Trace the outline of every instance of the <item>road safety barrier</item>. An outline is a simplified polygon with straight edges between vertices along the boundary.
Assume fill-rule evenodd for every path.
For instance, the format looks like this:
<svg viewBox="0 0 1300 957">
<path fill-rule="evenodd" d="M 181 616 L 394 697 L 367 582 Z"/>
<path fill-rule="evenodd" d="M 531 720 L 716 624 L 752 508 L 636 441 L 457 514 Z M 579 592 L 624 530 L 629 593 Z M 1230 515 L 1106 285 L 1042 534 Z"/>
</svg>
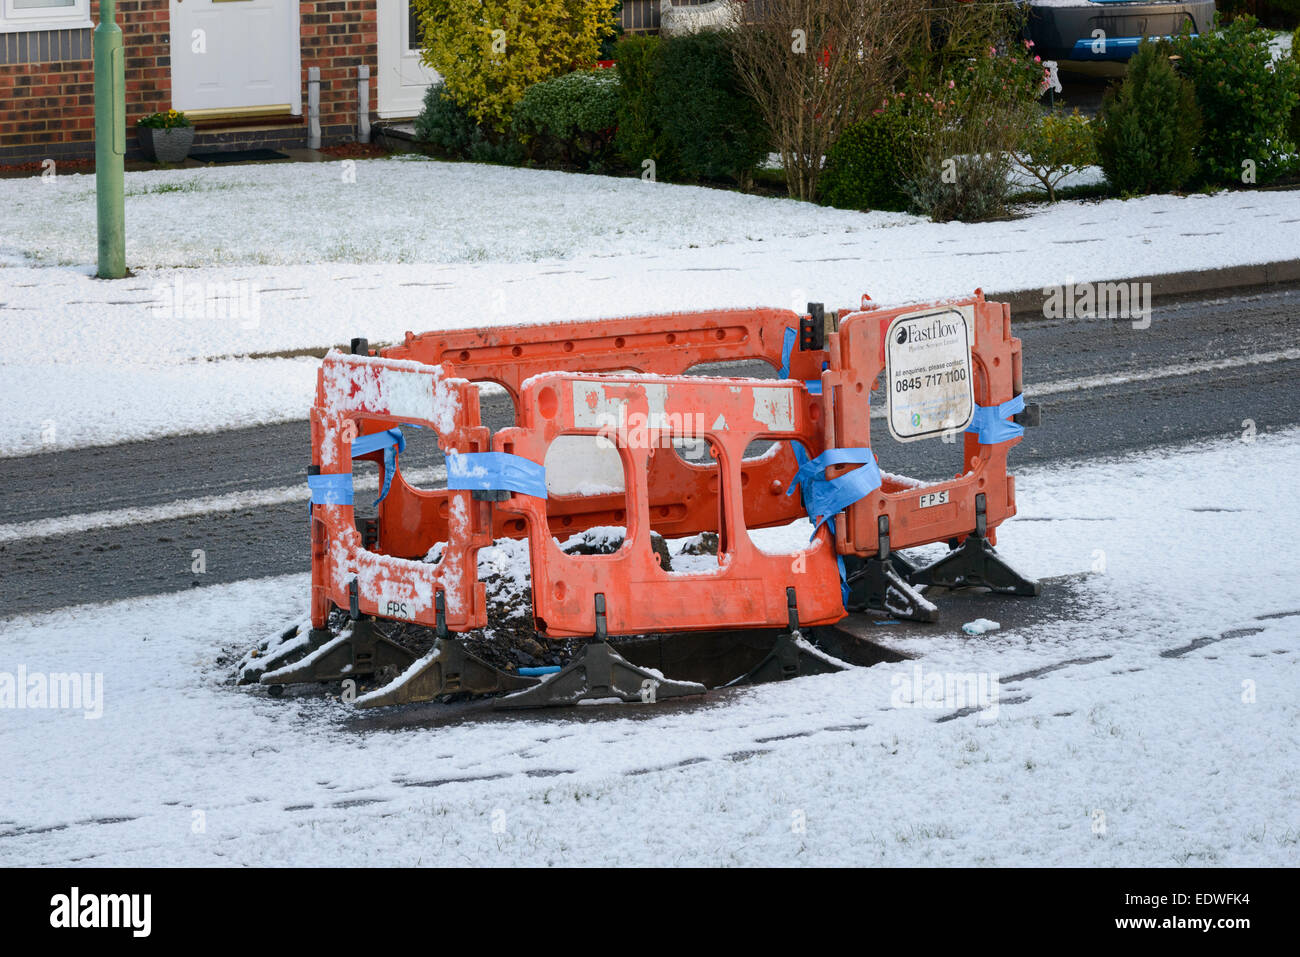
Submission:
<svg viewBox="0 0 1300 957">
<path fill-rule="evenodd" d="M 312 646 L 323 663 L 269 672 L 272 681 L 349 674 L 371 655 L 325 655 L 331 609 L 340 608 L 351 618 L 412 623 L 437 630 L 436 657 L 368 700 L 388 704 L 434 697 L 440 690 L 516 690 L 515 703 L 557 703 L 603 692 L 631 701 L 651 683 L 661 697 L 703 690 L 632 666 L 605 643 L 606 636 L 736 629 L 782 629 L 784 674 L 803 629 L 837 622 L 850 609 L 873 608 L 925 621 L 938 615 L 921 586 L 983 585 L 1008 594 L 1037 594 L 1038 586 L 1015 573 L 993 549 L 997 527 L 1015 513 L 1015 487 L 1006 456 L 1037 412 L 1023 397 L 1020 342 L 1011 333 L 1009 308 L 974 297 L 881 310 L 864 297 L 861 308 L 834 313 L 760 309 L 681 313 L 604 321 L 407 334 L 404 342 L 372 356 L 365 340 L 354 340 L 352 356 L 332 352 L 322 363 L 312 417 Z M 581 655 L 554 678 L 500 673 L 454 644 L 456 634 L 487 625 L 484 587 L 477 579 L 477 552 L 495 538 L 529 539 L 535 626 L 546 637 L 587 637 L 603 647 L 591 656 Z M 882 471 L 872 444 L 872 396 L 891 436 L 902 443 L 936 438 L 962 447 L 962 466 L 952 479 L 928 483 Z M 546 465 L 559 439 L 595 443 L 619 462 L 623 487 L 558 488 Z M 402 475 L 400 461 L 415 428 L 428 431 L 446 457 L 446 489 L 416 489 Z M 670 537 L 718 533 L 715 565 L 665 569 L 650 542 L 652 531 Z M 613 554 L 573 555 L 561 550 L 555 537 L 602 525 L 624 528 L 623 544 Z M 377 520 L 356 520 L 351 472 L 356 459 L 372 460 L 380 471 Z M 493 434 L 481 423 L 477 381 L 504 386 L 516 410 L 516 423 Z M 806 514 L 811 525 L 809 541 L 779 555 L 756 547 L 749 530 L 788 524 Z M 935 542 L 949 542 L 949 555 L 916 568 L 896 550 Z M 744 377 L 743 360 L 761 360 L 776 369 L 777 379 Z M 393 667 L 415 662 L 389 641 Z M 371 647 L 377 639 L 360 623 L 351 630 Z M 685 373 L 709 363 L 729 363 L 700 376 Z"/>
</svg>

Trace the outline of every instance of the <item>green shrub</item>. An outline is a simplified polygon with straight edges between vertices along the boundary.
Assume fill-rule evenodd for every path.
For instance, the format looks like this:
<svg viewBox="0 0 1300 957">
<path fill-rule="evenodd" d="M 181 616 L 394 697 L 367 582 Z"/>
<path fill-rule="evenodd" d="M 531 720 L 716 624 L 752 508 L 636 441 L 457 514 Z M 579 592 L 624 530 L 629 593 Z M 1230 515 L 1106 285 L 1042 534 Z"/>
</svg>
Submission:
<svg viewBox="0 0 1300 957">
<path fill-rule="evenodd" d="M 829 151 L 819 184 L 822 201 L 828 205 L 849 209 L 902 211 L 908 207 L 908 197 L 903 188 L 904 176 L 903 168 L 909 156 L 909 138 L 914 132 L 914 125 L 897 109 L 887 108 L 846 129 Z"/>
<path fill-rule="evenodd" d="M 430 144 L 451 156 L 465 157 L 476 138 L 482 136 L 477 123 L 449 97 L 443 84 L 439 83 L 429 86 L 424 96 L 422 110 L 415 120 L 414 128 L 417 141 Z"/>
<path fill-rule="evenodd" d="M 522 151 L 514 141 L 485 129 L 451 99 L 443 84 L 439 83 L 429 87 L 426 91 L 421 112 L 414 122 L 416 141 L 433 145 L 440 154 L 453 158 L 473 160 L 479 162 L 514 164 L 522 160 Z"/>
<path fill-rule="evenodd" d="M 660 168 L 660 175 L 693 180 L 729 177 L 747 186 L 759 161 L 768 153 L 770 137 L 753 100 L 742 90 L 729 35 L 717 30 L 662 39 L 653 64 L 656 115 L 664 136 L 663 153 L 667 170 Z"/>
<path fill-rule="evenodd" d="M 1129 62 L 1126 80 L 1106 91 L 1096 126 L 1099 161 L 1111 185 L 1124 194 L 1177 191 L 1196 174 L 1202 121 L 1191 83 L 1177 75 L 1170 61 L 1167 43 L 1143 41 Z"/>
<path fill-rule="evenodd" d="M 1243 170 L 1253 163 L 1255 179 L 1263 183 L 1287 170 L 1295 145 L 1288 126 L 1299 96 L 1296 60 L 1288 57 L 1273 61 L 1269 45 L 1272 32 L 1258 28 L 1254 17 L 1242 16 L 1215 33 L 1180 37 L 1174 41 L 1173 50 L 1180 57 L 1179 71 L 1191 81 L 1204 124 L 1201 158 L 1204 175 L 1213 182 L 1240 183 L 1246 178 Z"/>
<path fill-rule="evenodd" d="M 622 24 L 622 18 L 623 4 L 622 0 L 616 0 L 612 8 L 611 13 L 613 24 L 611 31 L 603 37 L 600 43 L 597 55 L 597 60 L 607 60 L 616 59 L 616 47 L 625 34 Z"/>
<path fill-rule="evenodd" d="M 1291 111 L 1289 136 L 1292 142 L 1297 144 L 1300 149 L 1300 102 Z M 1291 59 L 1300 69 L 1300 26 L 1291 35 Z M 1299 6 L 1300 0 L 1295 0 Z"/>
<path fill-rule="evenodd" d="M 1097 164 L 1097 155 L 1093 130 L 1087 117 L 1079 114 L 1077 109 L 1070 114 L 1055 110 L 1044 115 L 1031 125 L 1017 149 L 1012 152 L 1013 163 L 1021 170 L 1036 179 L 1047 193 L 1049 201 L 1055 202 L 1056 197 L 1055 188 L 1063 178 L 1085 167 Z"/>
<path fill-rule="evenodd" d="M 662 164 L 664 151 L 663 134 L 656 108 L 656 65 L 660 49 L 659 36 L 630 35 L 621 39 L 615 49 L 619 86 L 615 144 L 618 155 L 626 164 L 640 169 L 646 159 Z"/>
<path fill-rule="evenodd" d="M 980 56 L 954 66 L 936 78 L 922 80 L 901 102 L 917 129 L 904 170 L 904 188 L 913 209 L 937 221 L 985 219 L 1004 213 L 1009 193 L 1010 158 L 1037 113 L 1037 99 L 1043 75 L 1042 64 L 1022 51 L 1001 54 L 991 48 Z"/>
<path fill-rule="evenodd" d="M 618 95 L 618 76 L 613 70 L 578 72 L 540 82 L 528 88 L 515 107 L 512 124 L 514 134 L 527 151 L 531 160 L 554 161 L 598 169 L 608 157 L 617 123 Z"/>
<path fill-rule="evenodd" d="M 970 154 L 943 158 L 932 156 L 920 157 L 905 187 L 913 210 L 928 216 L 935 222 L 961 221 L 970 222 L 991 218 L 1004 213 L 1009 191 L 1007 181 L 1008 163 L 1002 154 Z"/>
<path fill-rule="evenodd" d="M 592 63 L 597 57 L 602 40 L 614 31 L 616 20 L 613 11 L 615 0 L 411 0 L 419 22 L 423 46 L 422 62 L 440 73 L 455 101 L 484 127 L 499 134 L 508 131 L 512 109 L 530 85 Z"/>
</svg>

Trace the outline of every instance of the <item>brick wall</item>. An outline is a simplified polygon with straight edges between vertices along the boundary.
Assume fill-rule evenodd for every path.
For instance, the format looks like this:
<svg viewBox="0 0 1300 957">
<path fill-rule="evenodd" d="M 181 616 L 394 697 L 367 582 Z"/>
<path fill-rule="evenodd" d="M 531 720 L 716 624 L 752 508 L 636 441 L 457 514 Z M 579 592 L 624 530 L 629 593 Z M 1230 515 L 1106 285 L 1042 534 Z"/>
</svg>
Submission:
<svg viewBox="0 0 1300 957">
<path fill-rule="evenodd" d="M 47 157 L 60 158 L 93 155 L 93 72 L 90 29 L 73 29 L 0 34 L 0 162 L 27 162 Z M 120 0 L 118 22 L 123 25 L 128 114 L 132 123 L 139 116 L 165 107 L 169 94 L 168 0 Z M 98 18 L 98 0 L 90 4 L 93 20 Z"/>
<path fill-rule="evenodd" d="M 370 109 L 373 117 L 377 102 L 377 0 L 303 0 L 299 2 L 304 115 L 307 107 L 307 72 L 310 67 L 319 67 L 321 78 L 320 91 L 322 139 L 324 145 L 354 138 L 357 114 L 357 66 L 364 64 L 370 66 Z"/>
<path fill-rule="evenodd" d="M 93 156 L 93 71 L 90 29 L 0 34 L 0 164 Z M 355 136 L 357 66 L 364 63 L 371 68 L 371 111 L 376 105 L 377 53 L 376 0 L 303 0 L 299 3 L 303 117 L 264 120 L 242 129 L 223 121 L 200 122 L 195 148 L 306 146 L 307 69 L 314 66 L 321 69 L 321 126 L 325 145 Z M 169 0 L 119 0 L 117 20 L 123 30 L 129 155 L 135 152 L 133 128 L 138 117 L 171 107 Z M 98 0 L 91 0 L 92 20 L 98 22 Z"/>
</svg>

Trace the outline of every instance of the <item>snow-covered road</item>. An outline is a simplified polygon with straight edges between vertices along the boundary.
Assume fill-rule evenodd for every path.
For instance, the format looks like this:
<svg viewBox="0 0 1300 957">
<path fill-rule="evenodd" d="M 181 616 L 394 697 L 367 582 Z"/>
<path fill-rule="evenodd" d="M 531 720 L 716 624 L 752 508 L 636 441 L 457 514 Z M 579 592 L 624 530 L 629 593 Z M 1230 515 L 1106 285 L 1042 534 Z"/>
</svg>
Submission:
<svg viewBox="0 0 1300 957">
<path fill-rule="evenodd" d="M 6 674 L 102 673 L 102 717 L 86 719 L 79 710 L 0 709 L 0 759 L 8 773 L 0 808 L 0 863 L 175 864 L 897 864 L 1296 865 L 1300 850 L 1300 597 L 1288 546 L 1300 535 L 1300 518 L 1278 478 L 1300 471 L 1300 430 L 1090 463 L 1026 469 L 1017 476 L 1021 514 L 1002 529 L 1000 551 L 1029 575 L 1072 577 L 1083 604 L 1078 613 L 972 639 L 926 637 L 922 629 L 894 643 L 917 661 L 716 694 L 696 706 L 529 714 L 482 722 L 433 720 L 441 705 L 412 708 L 386 720 L 355 717 L 344 704 L 318 697 L 271 699 L 259 691 L 230 687 L 216 657 L 301 616 L 306 577 L 291 576 L 0 621 L 0 702 Z M 905 692 L 918 664 L 925 674 L 977 673 L 999 681 L 996 709 L 953 718 L 954 706 L 912 707 Z"/>
</svg>

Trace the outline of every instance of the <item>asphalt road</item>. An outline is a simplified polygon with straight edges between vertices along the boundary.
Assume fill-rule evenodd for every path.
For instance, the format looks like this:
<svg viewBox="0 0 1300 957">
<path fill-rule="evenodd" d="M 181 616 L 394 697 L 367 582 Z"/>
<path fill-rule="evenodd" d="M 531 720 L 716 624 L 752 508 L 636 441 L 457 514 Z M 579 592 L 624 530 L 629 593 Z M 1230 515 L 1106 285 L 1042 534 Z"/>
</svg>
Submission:
<svg viewBox="0 0 1300 957">
<path fill-rule="evenodd" d="M 0 460 L 0 616 L 308 570 L 307 517 L 303 500 L 287 500 L 284 491 L 304 488 L 309 436 L 305 420 L 282 425 Z M 1300 359 L 1277 355 L 1300 348 L 1300 289 L 1183 302 L 1155 308 L 1150 329 L 1134 330 L 1128 321 L 1025 319 L 1014 326 L 1024 345 L 1026 394 L 1043 405 L 1043 422 L 1012 452 L 1012 465 L 1083 459 L 1197 440 L 1239 437 L 1249 419 L 1260 434 L 1300 424 Z M 959 466 L 955 447 L 932 442 L 895 445 L 881 426 L 872 436 L 881 465 L 887 471 L 931 479 L 953 474 Z M 195 498 L 247 495 L 244 506 L 159 519 L 160 507 L 192 512 Z M 416 438 L 403 456 L 403 470 L 439 464 L 441 457 L 430 441 Z M 495 429 L 511 423 L 512 411 L 506 399 L 484 398 L 484 419 Z M 195 549 L 204 551 L 205 572 L 193 572 Z M 126 509 L 145 509 L 140 515 L 94 516 Z"/>
</svg>

